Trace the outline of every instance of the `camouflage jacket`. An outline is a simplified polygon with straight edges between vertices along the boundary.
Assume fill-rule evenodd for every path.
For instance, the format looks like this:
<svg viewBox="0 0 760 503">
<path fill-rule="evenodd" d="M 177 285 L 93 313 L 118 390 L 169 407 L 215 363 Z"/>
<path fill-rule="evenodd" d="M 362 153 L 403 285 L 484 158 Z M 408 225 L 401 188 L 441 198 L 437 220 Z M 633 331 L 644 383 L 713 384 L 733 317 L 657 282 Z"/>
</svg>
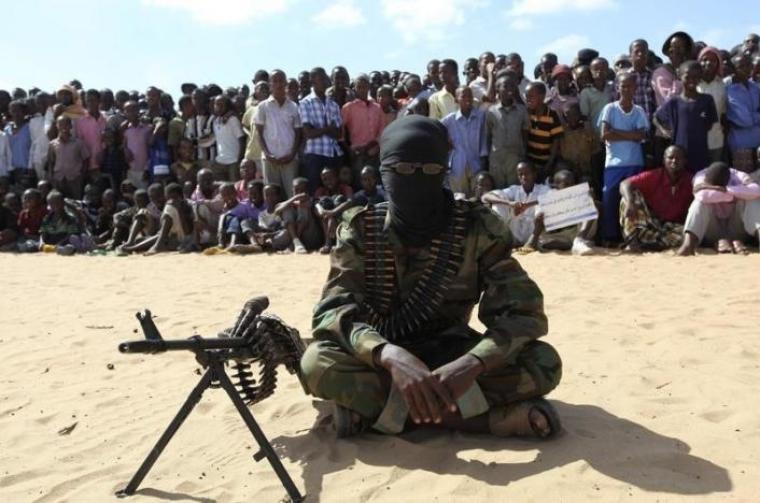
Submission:
<svg viewBox="0 0 760 503">
<path fill-rule="evenodd" d="M 499 368 L 513 359 L 526 343 L 547 333 L 548 323 L 543 310 L 543 294 L 511 254 L 511 235 L 502 220 L 489 209 L 479 203 L 456 201 L 464 206 L 467 222 L 463 260 L 452 282 L 443 294 L 444 300 L 435 313 L 441 318 L 464 325 L 468 323 L 474 307 L 479 302 L 478 317 L 487 328 L 484 336 L 470 352 L 484 362 L 487 369 Z M 314 339 L 332 341 L 374 368 L 372 352 L 378 345 L 388 342 L 380 333 L 367 323 L 368 310 L 365 303 L 364 242 L 363 207 L 345 211 L 337 231 L 337 244 L 331 255 L 331 268 L 320 300 L 314 309 L 312 326 Z M 409 256 L 393 231 L 386 225 L 385 233 L 393 249 L 396 267 L 396 284 L 394 297 L 399 303 L 405 299 L 434 255 L 425 249 Z"/>
</svg>

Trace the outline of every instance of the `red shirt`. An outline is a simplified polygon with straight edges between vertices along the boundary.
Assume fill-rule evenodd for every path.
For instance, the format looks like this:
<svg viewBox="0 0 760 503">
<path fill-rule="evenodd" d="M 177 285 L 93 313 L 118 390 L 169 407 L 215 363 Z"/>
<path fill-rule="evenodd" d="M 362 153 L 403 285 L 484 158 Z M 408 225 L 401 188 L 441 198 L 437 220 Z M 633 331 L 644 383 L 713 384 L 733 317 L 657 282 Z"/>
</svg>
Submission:
<svg viewBox="0 0 760 503">
<path fill-rule="evenodd" d="M 20 233 L 24 236 L 35 236 L 39 235 L 39 231 L 42 223 L 42 221 L 46 214 L 46 209 L 44 205 L 35 211 L 26 209 L 22 210 L 19 214 L 18 219 L 18 226 Z"/>
<path fill-rule="evenodd" d="M 370 100 L 366 102 L 357 98 L 343 106 L 341 113 L 344 126 L 349 135 L 348 139 L 352 147 L 358 147 L 363 146 L 373 141 L 378 141 L 381 134 L 384 128 L 384 115 L 382 109 L 379 104 L 374 101 Z"/>
<path fill-rule="evenodd" d="M 692 175 L 684 169 L 675 183 L 671 182 L 664 167 L 652 170 L 645 171 L 630 178 L 631 186 L 641 192 L 652 215 L 664 221 L 684 223 L 688 209 L 693 199 L 692 184 Z"/>
</svg>

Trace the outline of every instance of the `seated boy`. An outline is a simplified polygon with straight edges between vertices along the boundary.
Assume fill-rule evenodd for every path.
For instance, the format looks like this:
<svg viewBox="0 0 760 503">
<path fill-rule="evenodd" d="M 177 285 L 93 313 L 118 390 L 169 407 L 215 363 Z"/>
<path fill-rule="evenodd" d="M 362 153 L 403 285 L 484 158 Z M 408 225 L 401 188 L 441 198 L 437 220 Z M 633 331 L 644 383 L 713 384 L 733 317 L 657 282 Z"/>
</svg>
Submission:
<svg viewBox="0 0 760 503">
<path fill-rule="evenodd" d="M 190 199 L 195 211 L 195 221 L 196 243 L 200 245 L 214 245 L 216 240 L 220 217 L 223 212 L 224 203 L 219 193 L 218 186 L 214 181 L 214 174 L 210 169 L 204 168 L 199 171 L 197 177 L 197 186 Z"/>
<path fill-rule="evenodd" d="M 55 189 L 48 194 L 47 203 L 50 211 L 43 219 L 40 229 L 40 245 L 43 250 L 49 247 L 62 255 L 72 255 L 78 252 L 83 253 L 93 249 L 93 243 L 89 236 L 85 233 L 80 221 L 66 206 L 63 195 Z"/>
<path fill-rule="evenodd" d="M 217 239 L 219 248 L 224 248 L 228 246 L 234 246 L 243 237 L 242 222 L 246 220 L 258 220 L 259 210 L 255 208 L 247 201 L 242 202 L 238 200 L 238 193 L 234 184 L 230 182 L 225 182 L 220 187 L 219 191 L 224 204 L 223 213 L 219 220 L 219 226 Z"/>
<path fill-rule="evenodd" d="M 117 254 L 122 255 L 142 238 L 146 238 L 155 235 L 158 231 L 160 224 L 160 219 L 165 203 L 165 193 L 163 188 L 160 184 L 154 183 L 149 186 L 148 191 L 148 197 L 150 201 L 146 207 L 138 209 L 133 216 L 130 231 L 127 239 L 121 247 L 117 250 Z"/>
<path fill-rule="evenodd" d="M 335 233 L 340 215 L 345 207 L 343 204 L 350 200 L 353 195 L 353 191 L 350 186 L 339 183 L 335 170 L 331 168 L 324 168 L 321 173 L 322 186 L 316 190 L 314 196 L 317 201 L 316 206 L 316 212 L 322 222 L 322 226 L 325 239 L 325 244 L 319 251 L 323 254 L 329 254 L 332 249 L 335 245 Z"/>
<path fill-rule="evenodd" d="M 530 250 L 549 250 L 572 251 L 573 255 L 590 255 L 594 253 L 592 246 L 598 225 L 596 219 L 553 231 L 546 231 L 544 225 L 544 216 L 539 211 L 536 216 L 533 234 L 524 247 Z M 555 189 L 560 190 L 571 187 L 576 184 L 575 176 L 570 170 L 562 169 L 555 174 L 552 181 Z"/>
<path fill-rule="evenodd" d="M 105 249 L 112 250 L 126 242 L 129 237 L 130 231 L 134 217 L 141 210 L 145 210 L 150 202 L 147 191 L 143 189 L 138 189 L 133 193 L 134 204 L 114 214 L 113 221 L 113 233 L 111 239 L 104 244 Z"/>
<path fill-rule="evenodd" d="M 165 203 L 160 218 L 159 229 L 156 234 L 145 238 L 133 245 L 123 247 L 124 251 L 129 252 L 145 251 L 145 255 L 152 255 L 164 251 L 174 251 L 183 250 L 189 247 L 194 239 L 193 228 L 193 211 L 188 202 L 184 199 L 181 186 L 176 183 L 170 183 L 165 190 Z"/>
<path fill-rule="evenodd" d="M 356 192 L 351 199 L 351 206 L 359 206 L 376 205 L 385 202 L 386 198 L 382 187 L 378 186 L 378 176 L 376 168 L 368 165 L 363 168 L 360 175 L 360 180 L 362 189 Z"/>
<path fill-rule="evenodd" d="M 676 254 L 683 256 L 692 255 L 701 243 L 716 244 L 720 253 L 748 253 L 743 241 L 749 236 L 757 238 L 760 231 L 760 185 L 754 182 L 748 174 L 732 168 L 721 162 L 716 162 L 696 174 L 693 181 L 694 191 L 694 200 L 690 206 L 684 226 L 684 241 Z"/>
<path fill-rule="evenodd" d="M 483 195 L 481 201 L 491 207 L 508 225 L 516 245 L 521 246 L 527 244 L 534 232 L 536 210 L 538 202 L 538 197 L 550 191 L 547 185 L 536 183 L 536 169 L 530 162 L 524 161 L 517 164 L 517 173 L 520 184 L 492 191 Z"/>
<path fill-rule="evenodd" d="M 176 182 L 183 186 L 185 182 L 190 181 L 193 186 L 193 191 L 195 186 L 198 171 L 200 170 L 200 163 L 195 158 L 195 149 L 191 140 L 187 138 L 180 138 L 177 150 L 177 160 L 172 164 L 170 169 Z"/>
<path fill-rule="evenodd" d="M 323 232 L 319 220 L 315 214 L 315 207 L 312 199 L 308 194 L 308 179 L 299 177 L 293 180 L 293 197 L 279 204 L 277 210 L 283 212 L 285 223 L 291 234 L 295 252 L 299 254 L 304 254 L 319 248 L 323 242 Z"/>
<path fill-rule="evenodd" d="M 475 178 L 475 186 L 474 195 L 471 200 L 476 201 L 480 201 L 483 195 L 495 189 L 495 183 L 494 178 L 489 172 L 485 171 L 479 172 Z"/>
<path fill-rule="evenodd" d="M 287 228 L 282 213 L 286 208 L 281 205 L 281 190 L 278 184 L 267 184 L 264 188 L 264 198 L 267 208 L 259 213 L 258 222 L 255 226 L 248 224 L 245 229 L 245 233 L 249 239 L 251 244 L 239 244 L 229 247 L 230 251 L 241 253 L 275 252 L 288 250 L 292 242 L 292 235 Z"/>
<path fill-rule="evenodd" d="M 248 184 L 256 178 L 256 165 L 254 161 L 244 158 L 241 162 L 239 167 L 241 179 L 234 183 L 234 187 L 237 193 L 238 201 L 244 201 L 248 196 Z"/>
<path fill-rule="evenodd" d="M 38 251 L 39 247 L 40 229 L 43 220 L 48 211 L 43 201 L 40 191 L 36 189 L 27 189 L 22 196 L 22 200 L 23 208 L 18 218 L 18 232 L 19 234 L 18 251 L 23 252 L 31 252 Z"/>
</svg>

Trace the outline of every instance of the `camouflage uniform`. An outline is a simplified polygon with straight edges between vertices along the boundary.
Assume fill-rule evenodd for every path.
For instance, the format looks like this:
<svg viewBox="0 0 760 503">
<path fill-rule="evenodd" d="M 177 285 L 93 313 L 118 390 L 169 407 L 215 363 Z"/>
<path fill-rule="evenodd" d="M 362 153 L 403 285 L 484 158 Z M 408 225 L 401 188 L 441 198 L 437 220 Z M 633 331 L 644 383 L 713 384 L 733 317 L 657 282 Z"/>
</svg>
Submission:
<svg viewBox="0 0 760 503">
<path fill-rule="evenodd" d="M 392 341 L 408 350 L 434 369 L 468 352 L 479 358 L 487 369 L 458 401 L 461 414 L 465 419 L 485 412 L 492 407 L 543 395 L 556 387 L 561 377 L 561 360 L 551 345 L 535 340 L 547 332 L 547 319 L 543 311 L 542 292 L 510 254 L 511 238 L 508 230 L 497 216 L 480 204 L 458 201 L 457 205 L 466 205 L 467 229 L 463 247 L 464 257 L 453 281 L 443 294 L 444 300 L 424 329 L 408 341 Z M 345 212 L 337 233 L 337 245 L 331 256 L 331 270 L 320 301 L 315 307 L 313 321 L 314 342 L 308 347 L 301 361 L 304 385 L 315 396 L 331 400 L 361 415 L 366 424 L 381 432 L 396 433 L 402 430 L 407 418 L 408 410 L 399 391 L 391 385 L 390 375 L 373 363 L 373 349 L 387 341 L 384 336 L 367 323 L 367 311 L 364 269 L 365 237 L 362 215 L 367 209 L 357 208 Z M 393 247 L 396 275 L 394 305 L 404 301 L 433 257 L 433 253 L 425 248 L 414 256 L 407 256 L 391 228 L 386 225 L 385 235 Z M 478 317 L 488 329 L 482 335 L 468 327 L 471 312 L 479 301 Z"/>
</svg>

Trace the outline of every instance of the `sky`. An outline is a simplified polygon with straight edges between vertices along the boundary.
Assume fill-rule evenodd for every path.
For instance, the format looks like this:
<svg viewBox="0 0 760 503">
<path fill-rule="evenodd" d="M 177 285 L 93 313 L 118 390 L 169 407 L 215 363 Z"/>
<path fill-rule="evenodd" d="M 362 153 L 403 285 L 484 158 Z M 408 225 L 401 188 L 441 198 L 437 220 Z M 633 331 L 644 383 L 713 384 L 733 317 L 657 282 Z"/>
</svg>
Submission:
<svg viewBox="0 0 760 503">
<path fill-rule="evenodd" d="M 4 0 L 0 9 L 4 12 L 3 35 L 0 44 L 4 69 L 0 73 L 0 89 L 39 87 L 49 92 L 76 77 L 86 87 L 142 90 L 153 84 L 176 96 L 182 82 L 217 83 L 223 87 L 249 84 L 255 70 L 281 68 L 294 77 L 302 70 L 321 65 L 328 70 L 341 63 L 352 73 L 397 69 L 424 74 L 426 62 L 433 58 L 453 58 L 460 63 L 487 50 L 497 53 L 519 52 L 531 69 L 545 51 L 557 53 L 561 62 L 570 63 L 578 48 L 593 47 L 610 59 L 627 50 L 630 40 L 644 37 L 658 53 L 668 34 L 683 29 L 695 38 L 726 49 L 742 41 L 747 32 L 760 32 L 760 16 L 736 16 L 736 12 L 757 12 L 755 0 L 732 0 L 730 9 L 717 9 L 714 1 L 639 0 L 322 0 Z"/>
</svg>

